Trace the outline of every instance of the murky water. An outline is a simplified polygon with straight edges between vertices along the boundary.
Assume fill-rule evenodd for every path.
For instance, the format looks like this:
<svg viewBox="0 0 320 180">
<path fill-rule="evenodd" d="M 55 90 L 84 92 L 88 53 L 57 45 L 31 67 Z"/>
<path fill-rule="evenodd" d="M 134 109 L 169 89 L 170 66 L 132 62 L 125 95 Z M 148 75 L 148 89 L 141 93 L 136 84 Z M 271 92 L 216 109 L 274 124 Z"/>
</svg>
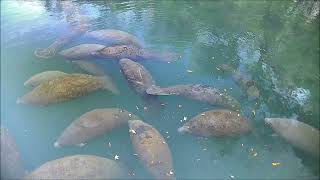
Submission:
<svg viewBox="0 0 320 180">
<path fill-rule="evenodd" d="M 151 177 L 136 158 L 130 140 L 127 125 L 91 141 L 84 147 L 71 147 L 56 149 L 53 144 L 63 130 L 77 117 L 93 109 L 113 107 L 124 108 L 140 116 L 146 122 L 153 125 L 165 138 L 172 152 L 175 172 L 177 179 L 194 178 L 223 179 L 234 178 L 319 178 L 319 164 L 317 160 L 293 148 L 278 136 L 274 136 L 271 128 L 264 124 L 264 117 L 294 117 L 319 129 L 319 17 L 307 16 L 302 5 L 297 2 L 259 1 L 165 1 L 159 2 L 150 0 L 134 1 L 72 1 L 68 2 L 52 1 L 11 1 L 1 1 L 1 124 L 7 127 L 15 137 L 20 148 L 26 168 L 30 171 L 47 161 L 74 154 L 91 154 L 111 158 L 117 155 L 134 172 L 136 178 L 147 178 Z M 188 83 L 207 84 L 226 91 L 241 102 L 241 114 L 249 118 L 255 128 L 252 134 L 233 139 L 227 138 L 213 138 L 205 139 L 192 136 L 179 134 L 176 129 L 184 123 L 184 117 L 190 118 L 204 111 L 218 107 L 174 96 L 160 97 L 160 101 L 165 104 L 160 113 L 150 113 L 143 109 L 148 106 L 143 99 L 132 90 L 122 74 L 116 61 L 96 60 L 115 81 L 120 90 L 121 95 L 114 95 L 103 90 L 74 100 L 45 107 L 39 107 L 16 104 L 16 99 L 31 90 L 23 86 L 24 81 L 36 73 L 49 70 L 57 70 L 69 73 L 84 72 L 77 66 L 64 60 L 60 55 L 50 59 L 39 59 L 34 54 L 34 49 L 48 46 L 58 37 L 68 32 L 70 25 L 67 17 L 75 13 L 90 23 L 90 30 L 107 29 L 119 29 L 135 35 L 143 42 L 143 46 L 152 49 L 175 52 L 182 56 L 179 61 L 172 63 L 145 61 L 141 62 L 150 72 L 158 85 L 163 86 Z M 232 79 L 230 73 L 224 73 L 218 66 L 222 64 L 228 64 L 235 69 L 245 69 L 255 80 L 260 91 L 260 97 L 254 101 L 248 98 L 245 92 Z M 67 45 L 63 49 L 83 43 L 84 39 L 79 38 Z M 272 162 L 279 162 L 280 166 L 273 166 Z"/>
</svg>

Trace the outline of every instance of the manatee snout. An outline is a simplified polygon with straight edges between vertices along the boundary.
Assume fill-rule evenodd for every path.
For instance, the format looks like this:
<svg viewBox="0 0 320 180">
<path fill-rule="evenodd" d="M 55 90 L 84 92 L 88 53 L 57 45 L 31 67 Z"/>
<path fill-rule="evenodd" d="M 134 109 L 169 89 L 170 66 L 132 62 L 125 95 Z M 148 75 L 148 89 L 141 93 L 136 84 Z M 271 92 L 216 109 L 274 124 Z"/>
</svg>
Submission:
<svg viewBox="0 0 320 180">
<path fill-rule="evenodd" d="M 18 99 L 17 97 L 16 104 L 26 104 L 26 103 L 23 98 L 19 97 Z"/>
<path fill-rule="evenodd" d="M 271 125 L 272 121 L 272 119 L 270 118 L 265 118 L 265 124 Z"/>
<path fill-rule="evenodd" d="M 191 132 L 189 130 L 189 126 L 183 126 L 179 128 L 178 129 L 177 131 L 182 134 L 185 134 Z"/>
<path fill-rule="evenodd" d="M 54 144 L 54 147 L 57 148 L 61 148 L 63 146 L 59 145 L 61 144 L 56 141 Z"/>
</svg>

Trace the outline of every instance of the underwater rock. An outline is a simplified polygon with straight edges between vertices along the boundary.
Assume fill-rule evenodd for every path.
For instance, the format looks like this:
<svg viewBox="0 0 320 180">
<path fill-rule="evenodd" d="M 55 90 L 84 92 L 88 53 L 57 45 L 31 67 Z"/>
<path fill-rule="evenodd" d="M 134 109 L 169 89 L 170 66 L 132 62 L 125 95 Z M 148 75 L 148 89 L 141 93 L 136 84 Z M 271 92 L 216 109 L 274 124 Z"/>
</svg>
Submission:
<svg viewBox="0 0 320 180">
<path fill-rule="evenodd" d="M 12 137 L 7 128 L 1 127 L 1 179 L 21 179 L 24 175 L 25 171 L 22 160 L 21 155 L 19 151 L 19 149 L 14 138 Z"/>
<path fill-rule="evenodd" d="M 319 157 L 319 140 L 320 142 L 319 135 L 319 130 L 316 129 L 304 123 L 294 119 L 280 118 L 265 118 L 265 122 L 270 125 L 275 132 L 293 146 L 303 151 L 316 157 Z"/>
<path fill-rule="evenodd" d="M 31 87 L 35 87 L 42 83 L 43 82 L 54 79 L 58 77 L 67 75 L 68 74 L 60 71 L 45 71 L 34 75 L 30 78 L 24 83 L 24 86 Z"/>
<path fill-rule="evenodd" d="M 139 41 L 137 37 L 133 35 L 123 31 L 114 29 L 101 29 L 103 30 L 98 30 L 85 33 L 83 37 L 90 38 L 107 43 L 111 45 L 132 45 L 138 47 L 142 47 L 142 45 Z"/>
<path fill-rule="evenodd" d="M 170 62 L 178 59 L 178 58 L 177 54 L 173 53 L 166 52 L 164 53 L 153 52 L 147 49 L 145 49 L 133 46 L 127 45 L 120 45 L 118 46 L 109 46 L 96 51 L 91 53 L 91 55 L 98 58 L 113 59 L 119 60 L 125 58 L 127 58 L 135 61 L 142 60 L 152 60 Z"/>
<path fill-rule="evenodd" d="M 56 78 L 42 83 L 31 91 L 20 98 L 17 99 L 17 103 L 20 104 L 46 105 L 57 103 L 73 99 L 79 97 L 87 95 L 92 92 L 102 89 L 108 90 L 115 94 L 120 94 L 117 88 L 109 77 L 105 76 L 95 76 L 84 74 L 67 74 L 69 75 L 61 76 Z"/>
<path fill-rule="evenodd" d="M 66 49 L 60 52 L 59 54 L 66 58 L 70 60 L 81 60 L 88 59 L 92 58 L 91 52 L 92 53 L 102 49 L 106 47 L 106 46 L 98 44 L 81 44 L 79 45 L 78 45 L 68 49 Z"/>
<path fill-rule="evenodd" d="M 209 137 L 213 136 L 214 137 L 232 137 L 239 136 L 251 132 L 252 127 L 248 120 L 242 116 L 237 112 L 221 109 L 217 110 L 212 110 L 204 112 L 194 117 L 177 130 L 181 133 L 189 133 L 198 136 Z"/>
<path fill-rule="evenodd" d="M 223 92 L 221 92 L 217 89 L 216 88 L 205 85 L 198 84 L 192 85 L 194 84 L 188 84 L 184 85 L 179 85 L 171 86 L 163 88 L 156 86 L 152 86 L 146 90 L 147 93 L 153 95 L 173 95 L 182 96 L 191 99 L 199 101 L 208 103 L 214 105 L 218 105 L 235 110 L 239 110 L 240 108 L 240 103 L 234 98 L 230 96 Z"/>
<path fill-rule="evenodd" d="M 96 109 L 88 112 L 84 114 L 77 119 L 72 122 L 63 132 L 54 144 L 55 147 L 60 147 L 70 145 L 79 145 L 86 142 L 91 139 L 97 136 L 102 135 L 114 129 L 119 127 L 124 124 L 130 119 L 134 119 L 138 118 L 138 117 L 125 110 L 116 108 L 106 108 L 104 109 Z"/>
<path fill-rule="evenodd" d="M 109 159 L 97 156 L 91 155 L 75 155 L 71 156 L 68 156 L 47 162 L 42 165 L 26 176 L 25 179 L 121 179 L 126 177 L 127 173 L 125 168 L 119 163 Z"/>
<path fill-rule="evenodd" d="M 175 179 L 173 171 L 173 166 L 171 153 L 169 148 L 163 137 L 155 128 L 148 124 L 140 120 L 130 120 L 128 122 L 131 134 L 130 133 L 132 143 L 135 150 L 143 166 L 157 179 Z"/>
</svg>

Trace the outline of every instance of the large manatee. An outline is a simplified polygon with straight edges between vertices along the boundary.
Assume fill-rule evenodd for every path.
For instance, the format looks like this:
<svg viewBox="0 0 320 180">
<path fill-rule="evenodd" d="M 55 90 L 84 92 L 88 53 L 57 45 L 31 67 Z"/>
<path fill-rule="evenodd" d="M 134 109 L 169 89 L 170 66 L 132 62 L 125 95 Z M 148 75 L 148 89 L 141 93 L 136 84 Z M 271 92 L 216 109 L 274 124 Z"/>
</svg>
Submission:
<svg viewBox="0 0 320 180">
<path fill-rule="evenodd" d="M 14 138 L 12 137 L 7 128 L 1 127 L 1 179 L 21 179 L 24 175 L 25 171 L 23 165 L 22 159 L 17 145 Z"/>
<path fill-rule="evenodd" d="M 88 59 L 92 58 L 91 52 L 92 53 L 102 49 L 106 47 L 106 46 L 99 44 L 82 44 L 66 49 L 60 52 L 59 54 L 66 58 L 70 60 L 81 60 Z"/>
<path fill-rule="evenodd" d="M 163 61 L 170 62 L 176 60 L 178 56 L 176 54 L 167 52 L 165 53 L 154 52 L 150 50 L 137 47 L 130 45 L 119 45 L 117 46 L 109 46 L 96 51 L 91 53 L 92 56 L 101 58 L 110 59 L 114 59 L 119 60 L 125 58 L 127 58 L 135 61 L 142 60 L 150 60 Z"/>
<path fill-rule="evenodd" d="M 122 72 L 126 78 L 131 87 L 140 95 L 141 95 L 148 104 L 158 109 L 162 106 L 161 105 L 160 101 L 158 101 L 156 96 L 150 95 L 146 93 L 146 89 L 156 84 L 148 70 L 143 66 L 140 64 L 129 59 L 124 58 L 119 61 L 120 67 Z"/>
<path fill-rule="evenodd" d="M 42 82 L 54 79 L 58 77 L 67 75 L 68 74 L 60 71 L 45 71 L 34 75 L 26 81 L 25 81 L 24 85 L 28 87 L 35 87 L 42 83 Z"/>
<path fill-rule="evenodd" d="M 270 125 L 277 134 L 278 134 L 288 142 L 295 147 L 316 157 L 319 157 L 319 130 L 316 129 L 304 123 L 294 119 L 280 118 L 265 118 L 265 122 Z"/>
<path fill-rule="evenodd" d="M 226 110 L 221 109 L 217 110 L 212 110 L 204 112 L 194 117 L 177 130 L 181 133 L 189 133 L 197 136 L 212 137 L 210 136 L 219 137 L 232 137 L 247 133 L 251 131 L 252 129 L 251 125 L 247 119 L 243 117 L 237 112 Z"/>
<path fill-rule="evenodd" d="M 100 89 L 105 89 L 111 91 L 116 94 L 120 94 L 117 88 L 109 77 L 105 76 L 94 76 L 86 74 L 66 74 L 68 75 L 58 77 L 56 78 L 42 83 L 31 91 L 20 98 L 17 99 L 17 103 L 20 104 L 48 105 L 51 104 L 65 101 L 79 97 L 87 95 L 92 92 L 96 91 Z"/>
<path fill-rule="evenodd" d="M 122 179 L 127 178 L 127 170 L 119 163 L 109 159 L 97 156 L 91 155 L 74 155 L 72 156 L 68 156 L 47 162 L 42 165 L 26 176 L 25 179 Z"/>
<path fill-rule="evenodd" d="M 88 29 L 88 25 L 84 24 L 83 25 L 76 27 L 72 29 L 66 34 L 63 35 L 53 42 L 49 47 L 45 48 L 40 48 L 36 49 L 34 53 L 37 57 L 42 58 L 49 58 L 53 57 L 56 53 L 58 51 L 64 46 L 68 44 L 76 38 L 80 36 L 85 33 Z"/>
<path fill-rule="evenodd" d="M 163 137 L 155 128 L 148 124 L 140 120 L 130 120 L 128 122 L 131 134 L 130 133 L 132 143 L 135 150 L 141 162 L 146 169 L 157 179 L 175 179 L 173 171 L 173 166 L 171 153 L 169 148 Z"/>
<path fill-rule="evenodd" d="M 138 117 L 125 110 L 116 108 L 106 108 L 104 109 L 96 109 L 88 112 L 84 114 L 77 119 L 72 122 L 63 132 L 54 144 L 55 147 L 60 147 L 70 145 L 78 145 L 86 142 L 91 139 L 95 137 L 111 131 L 113 129 L 125 124 L 128 120 L 134 118 Z"/>
<path fill-rule="evenodd" d="M 123 31 L 114 29 L 101 29 L 103 30 L 98 30 L 85 33 L 84 36 L 84 37 L 89 38 L 96 40 L 101 41 L 105 43 L 116 45 L 133 45 L 137 47 L 142 47 L 141 43 L 139 42 L 138 38 L 133 35 Z"/>
<path fill-rule="evenodd" d="M 152 86 L 146 90 L 147 93 L 151 95 L 173 95 L 182 96 L 187 98 L 204 102 L 214 105 L 220 105 L 231 109 L 238 110 L 239 110 L 240 106 L 240 103 L 234 98 L 230 96 L 223 92 L 221 92 L 217 89 L 216 88 L 205 85 L 198 84 L 192 85 L 194 84 L 188 84 L 184 85 L 178 85 L 166 87 L 162 88 L 157 86 Z"/>
</svg>

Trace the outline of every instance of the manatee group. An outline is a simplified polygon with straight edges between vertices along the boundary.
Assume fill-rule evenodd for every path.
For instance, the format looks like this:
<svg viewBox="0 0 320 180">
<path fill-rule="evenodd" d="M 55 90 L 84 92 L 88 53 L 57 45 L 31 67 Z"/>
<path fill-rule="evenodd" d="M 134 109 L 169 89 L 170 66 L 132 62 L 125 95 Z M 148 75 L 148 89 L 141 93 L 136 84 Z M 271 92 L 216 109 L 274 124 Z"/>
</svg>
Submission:
<svg viewBox="0 0 320 180">
<path fill-rule="evenodd" d="M 167 179 L 175 179 L 173 167 L 172 157 L 170 149 L 164 138 L 155 128 L 148 124 L 140 120 L 131 120 L 127 122 L 129 123 L 131 141 L 135 151 L 137 153 L 141 163 L 155 178 L 160 180 Z"/>
<path fill-rule="evenodd" d="M 134 119 L 138 117 L 123 109 L 113 108 L 105 108 L 103 109 L 96 109 L 88 112 L 84 114 L 77 119 L 72 122 L 63 132 L 54 144 L 55 147 L 58 147 L 74 145 L 79 145 L 86 142 L 91 139 L 95 137 L 106 133 L 110 131 L 115 128 L 127 123 L 128 120 L 133 118 Z"/>
<path fill-rule="evenodd" d="M 71 155 L 73 156 L 68 156 L 47 162 L 42 165 L 33 171 L 24 178 L 27 179 L 122 179 L 127 177 L 127 171 L 124 166 L 119 163 L 112 160 L 106 158 L 93 155 Z"/>
<path fill-rule="evenodd" d="M 249 121 L 245 117 L 241 116 L 238 112 L 222 109 L 215 110 L 210 110 L 197 115 L 190 120 L 177 130 L 181 133 L 187 133 L 192 134 L 197 136 L 210 137 L 233 137 L 248 133 L 252 131 L 252 127 Z"/>
<path fill-rule="evenodd" d="M 151 86 L 151 87 L 146 90 L 147 93 L 151 95 L 171 95 L 182 96 L 191 99 L 199 101 L 208 103 L 214 105 L 218 105 L 226 107 L 231 109 L 238 110 L 239 110 L 240 106 L 240 104 L 236 99 L 229 95 L 213 87 L 205 85 L 197 84 L 187 84 L 183 85 L 177 85 L 166 87 Z"/>
<path fill-rule="evenodd" d="M 68 74 L 63 76 L 62 76 L 43 82 L 28 93 L 23 96 L 17 100 L 17 103 L 20 104 L 47 105 L 57 103 L 73 99 L 79 97 L 87 95 L 91 92 L 96 91 L 100 89 L 105 89 L 110 91 L 116 94 L 120 94 L 117 88 L 109 77 L 105 76 L 94 76 L 86 74 Z"/>
<path fill-rule="evenodd" d="M 293 146 L 303 151 L 316 157 L 319 157 L 319 146 L 320 138 L 319 130 L 318 130 L 314 128 L 309 125 L 294 119 L 282 118 L 265 118 L 265 122 L 270 125 L 275 132 Z"/>
<path fill-rule="evenodd" d="M 20 179 L 24 176 L 25 172 L 25 171 L 19 148 L 15 140 L 7 128 L 1 127 L 1 179 Z"/>
</svg>

